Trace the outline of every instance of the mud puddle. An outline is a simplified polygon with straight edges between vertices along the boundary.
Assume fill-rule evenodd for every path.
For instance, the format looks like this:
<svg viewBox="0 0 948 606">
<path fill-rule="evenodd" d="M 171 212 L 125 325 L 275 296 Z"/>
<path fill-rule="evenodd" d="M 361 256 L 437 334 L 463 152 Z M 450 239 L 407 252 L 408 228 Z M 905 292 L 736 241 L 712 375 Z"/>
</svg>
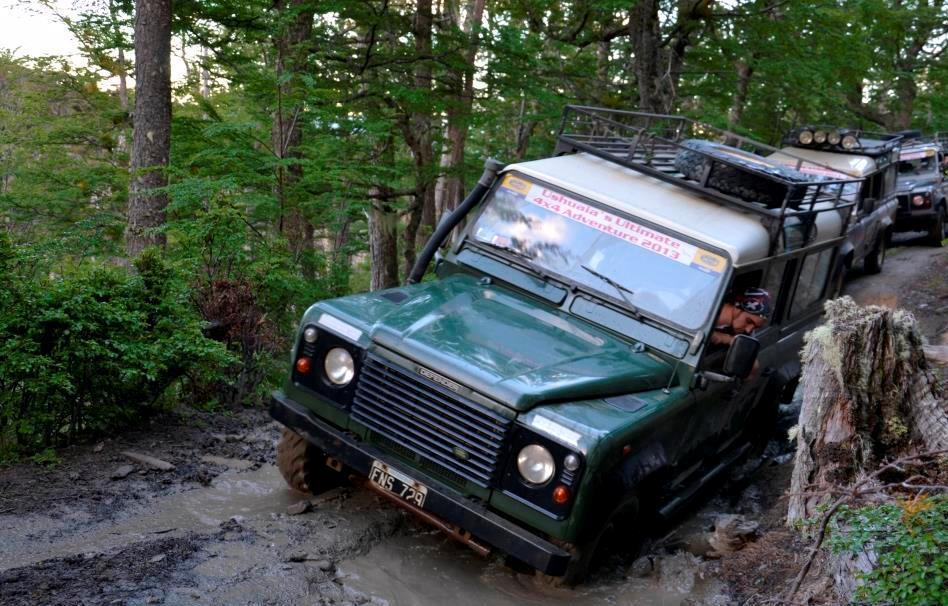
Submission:
<svg viewBox="0 0 948 606">
<path fill-rule="evenodd" d="M 0 516 L 0 534 L 6 547 L 0 554 L 0 570 L 28 565 L 48 559 L 83 553 L 95 553 L 165 534 L 176 536 L 184 533 L 216 530 L 222 523 L 236 516 L 247 517 L 283 512 L 289 504 L 300 498 L 287 491 L 278 471 L 271 465 L 266 465 L 255 471 L 243 472 L 235 470 L 226 472 L 214 479 L 209 487 L 191 490 L 157 498 L 145 505 L 132 507 L 117 514 L 114 519 L 89 526 L 80 522 L 88 522 L 88 516 L 82 510 L 54 516 L 36 514 L 27 516 Z"/>
<path fill-rule="evenodd" d="M 725 585 L 709 576 L 698 559 L 683 553 L 658 558 L 655 573 L 644 578 L 626 573 L 623 566 L 602 572 L 583 586 L 573 589 L 548 586 L 532 575 L 519 573 L 505 566 L 501 557 L 484 559 L 462 546 L 432 532 L 407 536 L 398 536 L 377 546 L 366 555 L 339 564 L 338 573 L 343 584 L 363 594 L 384 600 L 391 606 L 450 604 L 454 606 L 475 606 L 552 605 L 600 606 L 620 604 L 626 606 L 677 606 L 685 604 L 728 604 Z"/>
</svg>

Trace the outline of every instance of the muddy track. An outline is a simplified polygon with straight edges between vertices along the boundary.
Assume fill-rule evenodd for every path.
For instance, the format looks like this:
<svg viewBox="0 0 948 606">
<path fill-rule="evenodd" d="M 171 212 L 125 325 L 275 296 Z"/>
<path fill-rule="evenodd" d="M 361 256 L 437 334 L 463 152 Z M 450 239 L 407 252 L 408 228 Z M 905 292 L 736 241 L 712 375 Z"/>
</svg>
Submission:
<svg viewBox="0 0 948 606">
<path fill-rule="evenodd" d="M 364 491 L 346 487 L 311 500 L 288 490 L 273 464 L 280 428 L 258 409 L 221 414 L 186 411 L 156 419 L 148 427 L 106 440 L 76 446 L 61 453 L 64 462 L 52 468 L 23 463 L 0 472 L 0 604 L 445 604 L 679 604 L 753 603 L 774 594 L 796 570 L 794 555 L 803 548 L 782 526 L 789 446 L 779 433 L 755 468 L 735 471 L 730 482 L 696 510 L 657 533 L 649 553 L 633 562 L 614 556 L 588 584 L 575 590 L 543 588 L 529 574 L 506 567 L 500 555 L 482 559 Z M 904 306 L 916 313 L 929 340 L 938 341 L 948 325 L 948 251 L 909 245 L 894 249 L 881 276 L 854 276 L 845 289 L 861 302 Z M 746 523 L 760 525 L 744 548 L 718 558 L 708 541 L 722 514 L 739 514 Z M 127 457 L 128 450 L 168 462 L 174 469 L 158 470 Z M 784 426 L 793 423 L 794 407 L 784 407 Z"/>
</svg>

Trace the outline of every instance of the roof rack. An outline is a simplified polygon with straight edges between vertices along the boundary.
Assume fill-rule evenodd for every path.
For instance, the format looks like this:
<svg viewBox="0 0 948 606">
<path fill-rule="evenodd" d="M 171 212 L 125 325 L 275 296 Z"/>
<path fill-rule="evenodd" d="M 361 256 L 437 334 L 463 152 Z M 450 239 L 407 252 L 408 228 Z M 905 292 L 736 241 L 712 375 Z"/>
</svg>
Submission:
<svg viewBox="0 0 948 606">
<path fill-rule="evenodd" d="M 807 242 L 817 214 L 824 212 L 839 212 L 843 221 L 842 235 L 846 232 L 852 209 L 856 202 L 843 197 L 845 184 L 861 182 L 861 178 L 830 178 L 815 176 L 810 180 L 792 179 L 775 167 L 781 166 L 765 158 L 764 154 L 779 153 L 796 161 L 796 170 L 810 168 L 812 172 L 832 175 L 839 174 L 838 170 L 736 134 L 682 116 L 574 105 L 565 106 L 554 155 L 585 152 L 630 169 L 689 190 L 725 206 L 760 215 L 771 236 L 770 255 L 776 254 L 778 238 L 790 218 L 797 217 L 796 223 L 804 225 L 803 242 Z M 765 204 L 736 197 L 715 187 L 716 178 L 726 173 L 733 175 L 735 169 L 781 193 L 779 204 Z M 703 170 L 699 180 L 690 179 L 677 169 L 675 159 L 682 151 L 703 157 Z M 755 161 L 749 162 L 737 155 L 714 153 L 683 144 L 690 139 L 718 142 L 747 152 L 744 156 Z"/>
</svg>

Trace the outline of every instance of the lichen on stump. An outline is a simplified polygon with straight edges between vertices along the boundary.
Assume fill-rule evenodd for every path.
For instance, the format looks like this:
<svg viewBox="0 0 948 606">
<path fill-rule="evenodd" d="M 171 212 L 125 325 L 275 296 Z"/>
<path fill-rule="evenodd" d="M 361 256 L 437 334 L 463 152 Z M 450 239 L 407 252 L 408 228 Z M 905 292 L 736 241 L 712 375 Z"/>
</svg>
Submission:
<svg viewBox="0 0 948 606">
<path fill-rule="evenodd" d="M 802 407 L 796 432 L 797 449 L 792 476 L 787 521 L 791 525 L 817 514 L 817 506 L 828 498 L 821 491 L 833 487 L 845 487 L 878 467 L 881 462 L 902 456 L 948 448 L 948 402 L 925 357 L 922 338 L 913 316 L 905 311 L 875 306 L 859 307 L 848 296 L 825 303 L 826 322 L 808 334 L 803 354 Z"/>
</svg>

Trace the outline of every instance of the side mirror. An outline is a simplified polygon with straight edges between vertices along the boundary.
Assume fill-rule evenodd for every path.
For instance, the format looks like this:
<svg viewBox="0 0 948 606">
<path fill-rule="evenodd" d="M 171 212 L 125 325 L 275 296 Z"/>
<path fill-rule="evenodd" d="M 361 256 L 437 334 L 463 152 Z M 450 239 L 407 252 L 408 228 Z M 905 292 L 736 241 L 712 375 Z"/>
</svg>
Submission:
<svg viewBox="0 0 948 606">
<path fill-rule="evenodd" d="M 757 358 L 760 346 L 760 342 L 756 339 L 747 335 L 736 335 L 727 352 L 723 367 L 723 372 L 727 375 L 745 379 L 752 371 Z"/>
</svg>

